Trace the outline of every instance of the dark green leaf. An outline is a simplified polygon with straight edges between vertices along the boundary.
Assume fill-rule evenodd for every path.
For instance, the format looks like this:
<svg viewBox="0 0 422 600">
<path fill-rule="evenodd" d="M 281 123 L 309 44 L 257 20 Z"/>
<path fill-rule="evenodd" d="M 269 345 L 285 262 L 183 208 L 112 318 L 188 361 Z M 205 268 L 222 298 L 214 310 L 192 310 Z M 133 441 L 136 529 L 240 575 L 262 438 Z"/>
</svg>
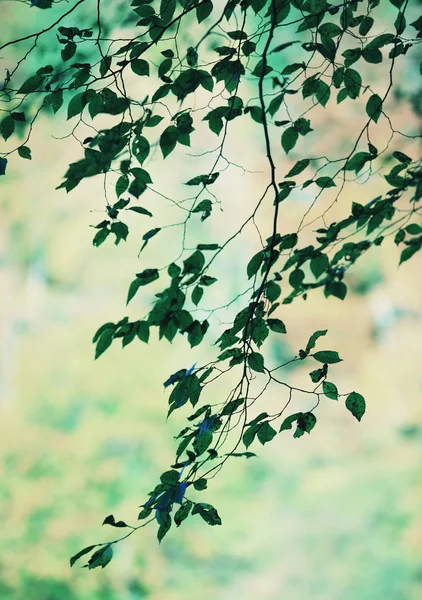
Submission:
<svg viewBox="0 0 422 600">
<path fill-rule="evenodd" d="M 164 159 L 174 150 L 176 145 L 179 134 L 178 129 L 172 125 L 165 129 L 160 138 L 160 147 L 162 151 Z"/>
<path fill-rule="evenodd" d="M 18 153 L 20 157 L 31 160 L 32 156 L 31 155 L 31 151 L 29 147 L 25 146 L 20 146 L 18 149 Z"/>
<path fill-rule="evenodd" d="M 13 134 L 15 127 L 15 121 L 12 116 L 8 115 L 2 121 L 0 125 L 0 132 L 5 141 L 6 140 Z"/>
<path fill-rule="evenodd" d="M 324 381 L 323 384 L 323 393 L 330 399 L 334 400 L 338 400 L 338 391 L 336 385 L 328 381 Z"/>
<path fill-rule="evenodd" d="M 70 559 L 70 566 L 72 567 L 79 558 L 90 552 L 96 547 L 97 547 L 97 543 L 96 545 L 92 545 L 87 547 L 80 551 L 72 557 Z"/>
<path fill-rule="evenodd" d="M 366 407 L 365 398 L 360 394 L 355 392 L 351 392 L 353 393 L 349 394 L 346 400 L 346 407 L 358 421 L 360 421 L 365 412 Z"/>
<path fill-rule="evenodd" d="M 376 124 L 382 112 L 382 100 L 377 94 L 373 94 L 367 102 L 366 107 L 366 113 Z"/>
<path fill-rule="evenodd" d="M 261 444 L 263 445 L 266 443 L 271 441 L 275 436 L 277 432 L 274 429 L 268 422 L 263 422 L 260 426 L 257 432 L 257 436 Z"/>
<path fill-rule="evenodd" d="M 295 146 L 298 139 L 299 135 L 295 127 L 288 127 L 283 133 L 281 137 L 281 143 L 284 150 L 287 155 Z"/>
<path fill-rule="evenodd" d="M 199 4 L 199 5 L 196 9 L 196 14 L 198 23 L 200 23 L 204 20 L 212 13 L 213 9 L 213 4 L 211 0 L 206 0 Z"/>
<path fill-rule="evenodd" d="M 268 320 L 267 318 L 267 323 L 270 329 L 275 332 L 284 334 L 286 333 L 286 329 L 285 325 L 280 319 L 274 318 L 269 318 Z"/>
<path fill-rule="evenodd" d="M 301 159 L 293 166 L 291 170 L 287 173 L 286 178 L 295 176 L 299 174 L 303 171 L 308 167 L 310 163 L 310 159 Z"/>
<path fill-rule="evenodd" d="M 133 72 L 139 76 L 149 76 L 149 64 L 146 60 L 142 59 L 136 59 L 131 62 L 131 68 Z"/>
<path fill-rule="evenodd" d="M 248 356 L 247 362 L 248 362 L 249 367 L 253 370 L 257 372 L 265 372 L 264 365 L 264 359 L 262 355 L 260 353 L 256 352 L 251 352 Z"/>
<path fill-rule="evenodd" d="M 334 364 L 342 361 L 337 352 L 328 350 L 326 351 L 319 351 L 313 354 L 313 358 L 319 362 L 324 363 L 330 364 Z"/>
</svg>

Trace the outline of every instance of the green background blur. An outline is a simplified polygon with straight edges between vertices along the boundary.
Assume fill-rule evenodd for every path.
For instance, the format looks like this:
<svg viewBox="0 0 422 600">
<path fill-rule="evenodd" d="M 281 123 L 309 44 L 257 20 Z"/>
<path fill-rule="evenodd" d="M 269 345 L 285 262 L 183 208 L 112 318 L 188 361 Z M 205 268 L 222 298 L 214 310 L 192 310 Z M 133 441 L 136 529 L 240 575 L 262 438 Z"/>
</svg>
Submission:
<svg viewBox="0 0 422 600">
<path fill-rule="evenodd" d="M 108 513 L 133 524 L 144 497 L 173 459 L 175 443 L 172 438 L 184 424 L 180 415 L 165 423 L 167 395 L 161 384 L 172 372 L 211 357 L 212 348 L 189 349 L 186 341 L 134 343 L 122 351 L 117 343 L 94 363 L 91 337 L 100 324 L 128 315 L 138 318 L 148 310 L 148 295 L 137 297 L 129 311 L 124 307 L 128 285 L 141 264 L 167 260 L 166 250 L 157 240 L 139 261 L 136 254 L 146 224 L 134 216 L 128 243 L 114 247 L 109 240 L 99 249 L 92 247 L 93 225 L 101 221 L 104 204 L 101 178 L 84 183 L 69 195 L 55 189 L 70 162 L 82 153 L 75 139 L 54 139 L 71 131 L 61 111 L 55 120 L 41 119 L 31 139 L 32 162 L 14 158 L 0 187 L 0 600 L 179 600 L 188 598 L 206 600 L 416 600 L 422 597 L 422 428 L 420 343 L 422 328 L 421 256 L 397 268 L 399 252 L 392 242 L 372 251 L 350 275 L 349 295 L 344 303 L 317 292 L 278 311 L 288 330 L 287 341 L 271 345 L 267 351 L 279 362 L 297 353 L 315 329 L 329 328 L 326 346 L 338 350 L 344 361 L 334 369 L 334 380 L 341 391 L 356 389 L 367 398 L 367 413 L 360 424 L 340 404 L 327 401 L 318 413 L 318 425 L 310 436 L 295 440 L 281 435 L 264 448 L 253 448 L 260 458 L 229 463 L 200 498 L 217 506 L 224 526 L 211 528 L 193 517 L 157 544 L 154 526 L 139 532 L 116 548 L 115 558 L 105 570 L 69 569 L 69 557 L 85 546 L 117 537 L 116 531 L 100 525 Z M 209 241 L 221 241 L 253 206 L 266 181 L 266 162 L 260 154 L 261 129 L 243 120 L 234 126 L 231 159 L 258 173 L 245 175 L 234 168 L 218 190 L 221 212 L 201 226 Z M 252 227 L 221 263 L 227 287 L 206 300 L 208 307 L 243 290 L 245 266 L 258 241 Z M 49 22 L 52 11 L 30 11 L 26 5 L 10 2 L 2 5 L 2 41 Z M 162 161 L 151 162 L 157 189 L 179 179 L 186 158 L 181 154 L 165 164 L 172 171 L 161 177 Z M 340 117 L 326 112 L 327 127 L 341 126 L 340 145 L 357 130 L 348 106 Z M 342 197 L 340 213 L 357 197 L 363 203 L 378 194 L 377 179 L 364 188 L 350 187 Z M 282 233 L 293 231 L 310 198 L 289 200 Z M 402 128 L 416 127 L 417 119 L 406 102 L 390 108 Z M 283 392 L 276 389 L 260 400 L 262 409 L 281 405 Z M 307 382 L 309 369 L 284 372 L 291 382 Z M 164 216 L 173 209 L 153 197 L 147 207 Z M 410 61 L 397 74 L 405 91 L 414 66 Z M 271 207 L 261 216 L 260 229 L 267 234 Z M 415 158 L 420 148 L 411 144 L 399 147 Z M 287 172 L 293 159 L 285 160 L 280 172 Z M 24 66 L 30 72 L 35 64 L 31 57 Z M 219 336 L 211 331 L 207 336 L 208 344 Z M 49 63 L 48 44 L 42 61 Z M 216 387 L 223 396 L 230 390 Z M 110 13 L 121 9 L 115 2 Z"/>
</svg>

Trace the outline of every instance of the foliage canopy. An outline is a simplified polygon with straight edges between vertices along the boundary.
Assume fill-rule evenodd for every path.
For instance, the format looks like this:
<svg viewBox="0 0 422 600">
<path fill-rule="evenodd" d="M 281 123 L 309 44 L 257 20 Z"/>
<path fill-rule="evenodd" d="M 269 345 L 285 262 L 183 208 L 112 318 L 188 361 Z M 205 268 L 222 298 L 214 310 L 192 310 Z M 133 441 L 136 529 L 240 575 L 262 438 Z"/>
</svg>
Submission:
<svg viewBox="0 0 422 600">
<path fill-rule="evenodd" d="M 103 176 L 106 188 L 114 187 L 115 200 L 106 199 L 104 220 L 95 225 L 94 246 L 99 247 L 110 238 L 117 245 L 131 234 L 126 220 L 131 211 L 146 221 L 155 217 L 143 204 L 148 194 L 159 194 L 182 211 L 182 248 L 168 265 L 143 266 L 128 287 L 127 304 L 146 286 L 153 286 L 155 295 L 147 316 L 133 322 L 127 317 L 102 325 L 93 337 L 97 359 L 120 337 L 124 347 L 139 340 L 147 345 L 153 328 L 169 342 L 181 334 L 192 348 L 204 342 L 215 310 L 200 309 L 211 285 L 224 285 L 224 278 L 212 268 L 215 260 L 266 204 L 272 206 L 273 218 L 260 250 L 244 262 L 249 288 L 228 304 L 248 294 L 248 299 L 215 343 L 219 348 L 210 364 L 181 368 L 163 383 L 169 394 L 168 416 L 183 407 L 195 409 L 178 435 L 174 464 L 164 473 L 141 508 L 136 527 L 108 515 L 103 523 L 126 531 L 121 538 L 84 548 L 70 559 L 71 565 L 89 553 L 87 568 L 105 567 L 113 558 L 113 545 L 150 523 L 155 523 L 160 543 L 170 529 L 196 514 L 210 526 L 222 524 L 216 508 L 195 498 L 228 460 L 256 456 L 248 448 L 269 442 L 280 433 L 299 438 L 316 427 L 319 403 L 340 400 L 359 422 L 365 413 L 365 398 L 356 391 L 340 392 L 331 380 L 335 364 L 342 360 L 337 351 L 323 348 L 324 330 L 316 331 L 290 361 L 275 366 L 264 352 L 267 339 L 288 333 L 279 315 L 283 307 L 321 287 L 325 296 L 344 300 L 347 295 L 347 271 L 372 248 L 393 241 L 400 248 L 399 263 L 407 261 L 422 248 L 421 200 L 422 196 L 422 161 L 391 147 L 400 137 L 417 138 L 417 134 L 397 132 L 385 108 L 394 86 L 394 73 L 403 57 L 417 51 L 422 35 L 422 17 L 412 20 L 410 0 L 370 0 L 220 0 L 133 0 L 119 18 L 120 37 L 110 37 L 101 1 L 78 0 L 63 12 L 60 1 L 32 0 L 27 7 L 53 13 L 49 27 L 1 45 L 0 51 L 24 47 L 21 59 L 6 71 L 0 94 L 2 111 L 0 133 L 9 146 L 0 156 L 0 175 L 6 175 L 20 159 L 31 160 L 30 136 L 41 113 L 56 114 L 68 120 L 74 136 L 89 122 L 93 134 L 82 141 L 83 156 L 69 166 L 59 187 L 69 193 L 88 177 Z M 262 138 L 268 166 L 268 182 L 251 215 L 225 240 L 209 241 L 206 226 L 219 201 L 212 187 L 231 165 L 223 154 L 235 119 L 252 119 Z M 182 173 L 188 196 L 182 199 L 168 198 L 156 189 L 147 165 L 158 148 L 164 163 L 172 153 L 196 146 L 198 130 L 205 124 L 218 140 L 205 173 Z M 313 156 L 309 140 L 331 135 L 317 115 L 342 103 L 358 103 L 365 120 L 344 157 Z M 383 176 L 384 193 L 363 204 L 353 201 L 348 215 L 339 222 L 328 222 L 329 209 L 336 204 L 349 180 L 364 184 L 379 171 Z M 296 231 L 284 231 L 280 216 L 288 196 L 311 186 L 313 198 Z M 301 233 L 308 224 L 307 215 L 324 193 L 333 198 L 311 245 L 303 246 Z M 276 414 L 254 414 L 253 404 L 275 383 L 286 391 L 285 403 Z M 30 56 L 37 55 L 38 43 L 53 32 L 56 60 L 22 76 Z M 307 361 L 311 383 L 299 389 L 280 379 L 279 372 L 286 365 Z M 220 402 L 210 403 L 209 385 L 232 370 L 239 376 L 236 386 Z M 140 251 L 165 237 L 167 225 L 145 226 Z M 387 81 L 376 87 L 364 78 L 373 65 L 386 69 Z M 376 128 L 386 123 L 392 134 L 382 149 L 373 144 Z M 307 394 L 311 400 L 307 412 L 293 412 L 295 394 Z M 204 235 L 192 250 L 184 241 L 192 225 Z M 282 154 L 299 157 L 285 175 L 279 174 Z M 92 4 L 92 13 L 83 29 L 77 12 L 85 4 Z M 140 101 L 138 79 L 148 78 L 150 92 Z M 98 128 L 99 116 L 108 115 L 111 126 Z M 380 9 L 388 21 L 388 30 L 380 27 Z"/>
</svg>

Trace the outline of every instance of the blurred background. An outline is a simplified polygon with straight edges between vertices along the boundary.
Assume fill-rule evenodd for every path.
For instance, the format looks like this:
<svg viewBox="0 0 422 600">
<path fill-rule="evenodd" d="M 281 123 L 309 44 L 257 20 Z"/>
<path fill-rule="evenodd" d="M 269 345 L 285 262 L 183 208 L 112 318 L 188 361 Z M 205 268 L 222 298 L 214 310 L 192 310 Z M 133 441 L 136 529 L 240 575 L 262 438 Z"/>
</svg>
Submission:
<svg viewBox="0 0 422 600">
<path fill-rule="evenodd" d="M 172 372 L 213 357 L 212 343 L 227 315 L 218 313 L 203 345 L 190 351 L 185 339 L 158 343 L 154 334 L 148 346 L 139 341 L 122 350 L 117 342 L 95 363 L 91 338 L 100 324 L 127 316 L 141 318 L 147 311 L 151 290 L 139 296 L 125 309 L 127 287 L 137 271 L 169 261 L 169 247 L 180 245 L 180 227 L 166 231 L 165 243 L 156 238 L 138 260 L 137 254 L 146 225 L 137 214 L 131 218 L 128 242 L 115 247 L 109 238 L 99 249 L 92 247 L 93 226 L 103 219 L 104 193 L 102 178 L 87 180 L 68 195 L 56 189 L 69 163 L 81 157 L 81 147 L 74 138 L 59 139 L 72 131 L 63 108 L 56 118 L 41 117 L 31 137 L 32 162 L 11 158 L 0 192 L 0 600 L 179 600 L 199 597 L 203 600 L 280 600 L 416 600 L 422 597 L 422 376 L 420 350 L 422 327 L 421 255 L 398 267 L 399 250 L 391 241 L 371 251 L 348 275 L 349 292 L 345 303 L 316 291 L 306 300 L 283 306 L 277 313 L 287 326 L 288 336 L 269 342 L 266 351 L 276 364 L 295 355 L 316 329 L 329 329 L 323 347 L 337 350 L 343 359 L 330 376 L 342 393 L 357 390 L 367 398 L 367 413 L 359 424 L 341 403 L 327 401 L 318 410 L 318 423 L 311 435 L 294 440 L 287 431 L 265 447 L 251 447 L 260 457 L 229 462 L 199 498 L 218 507 L 224 526 L 212 528 L 193 517 L 157 545 L 155 527 L 148 527 L 117 546 L 114 561 L 104 570 L 69 569 L 69 557 L 85 546 L 118 537 L 118 531 L 100 525 L 108 513 L 134 524 L 140 504 L 174 457 L 174 436 L 183 426 L 183 414 L 165 423 L 167 396 L 162 384 Z M 203 242 L 223 242 L 255 205 L 268 181 L 260 126 L 244 117 L 234 122 L 226 156 L 250 172 L 231 166 L 213 188 L 221 202 L 214 216 L 191 230 Z M 210 309 L 247 289 L 245 266 L 260 243 L 253 225 L 227 251 L 214 272 L 226 271 L 203 302 Z M 314 113 L 320 124 L 332 128 L 332 135 L 313 140 L 316 154 L 344 148 L 357 129 L 357 119 L 365 119 L 363 104 L 348 102 L 337 107 L 332 99 L 326 110 Z M 414 84 L 417 63 L 406 57 L 396 75 L 396 92 L 388 111 L 398 129 L 415 134 L 420 130 L 420 109 Z M 155 149 L 148 164 L 156 189 L 181 198 L 186 194 L 179 182 L 204 171 L 196 165 L 210 166 L 206 158 L 192 159 L 181 149 L 163 163 Z M 1 7 L 5 33 L 11 39 L 51 22 L 53 11 L 28 10 L 28 6 L 10 1 Z M 375 176 L 365 187 L 349 184 L 329 219 L 348 212 L 353 199 L 365 203 L 386 189 L 381 177 Z M 312 199 L 307 190 L 283 203 L 281 233 L 293 232 Z M 152 192 L 140 199 L 155 215 L 148 228 L 181 218 L 173 206 Z M 274 389 L 261 399 L 260 410 L 286 402 L 283 390 Z M 309 384 L 308 368 L 282 372 L 286 380 Z M 271 202 L 257 217 L 264 238 L 270 234 Z M 195 141 L 203 148 L 216 147 L 217 141 L 204 125 Z M 376 71 L 366 73 L 375 87 L 384 88 L 386 73 L 378 64 Z M 421 148 L 400 138 L 396 148 L 417 159 Z M 277 167 L 283 176 L 301 154 L 287 158 L 280 152 Z M 381 147 L 390 132 L 382 122 L 373 134 Z M 37 64 L 32 54 L 22 69 L 28 76 Z M 48 42 L 43 50 L 43 64 L 50 62 Z M 379 15 L 389 16 L 394 7 L 385 5 Z M 218 390 L 224 397 L 229 392 L 222 384 Z M 115 2 L 108 15 L 121 10 Z M 321 213 L 325 204 L 317 205 L 315 216 Z M 19 58 L 18 48 L 7 60 Z M 294 60 L 294 50 L 282 60 Z"/>
</svg>

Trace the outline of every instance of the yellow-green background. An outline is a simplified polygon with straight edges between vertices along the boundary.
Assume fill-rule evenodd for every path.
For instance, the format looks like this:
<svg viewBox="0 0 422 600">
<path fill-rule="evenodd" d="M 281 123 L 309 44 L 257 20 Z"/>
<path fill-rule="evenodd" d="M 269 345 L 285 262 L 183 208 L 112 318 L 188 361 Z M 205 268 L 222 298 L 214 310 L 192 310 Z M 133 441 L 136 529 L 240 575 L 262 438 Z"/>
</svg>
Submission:
<svg viewBox="0 0 422 600">
<path fill-rule="evenodd" d="M 154 336 L 148 347 L 137 341 L 122 351 L 117 343 L 95 363 L 91 338 L 99 324 L 125 316 L 140 318 L 147 310 L 150 291 L 125 310 L 126 290 L 135 272 L 145 267 L 166 264 L 169 238 L 177 245 L 180 230 L 154 241 L 138 261 L 139 241 L 147 226 L 141 216 L 132 217 L 129 242 L 114 247 L 109 239 L 99 250 L 92 247 L 93 226 L 103 218 L 103 190 L 101 180 L 88 181 L 68 195 L 54 191 L 69 163 L 82 153 L 74 139 L 53 139 L 70 131 L 62 110 L 54 120 L 41 119 L 31 140 L 32 162 L 10 157 L 8 176 L 1 181 L 0 264 L 0 600 L 177 600 L 182 599 L 229 600 L 416 600 L 422 597 L 422 475 L 422 380 L 420 354 L 422 295 L 420 282 L 421 260 L 418 255 L 397 269 L 399 252 L 391 241 L 372 251 L 350 274 L 348 297 L 344 303 L 316 292 L 276 313 L 288 326 L 287 341 L 270 341 L 267 351 L 275 362 L 295 354 L 315 329 L 330 329 L 323 346 L 338 350 L 344 362 L 334 368 L 332 378 L 342 391 L 358 390 L 367 399 L 367 413 L 360 424 L 338 403 L 327 400 L 318 410 L 318 423 L 311 435 L 294 441 L 288 431 L 258 451 L 259 459 L 231 461 L 198 497 L 218 507 L 224 526 L 211 528 L 195 517 L 170 532 L 159 547 L 153 527 L 147 528 L 117 547 L 114 561 L 104 570 L 69 569 L 68 558 L 86 545 L 115 538 L 115 530 L 100 525 L 107 514 L 134 523 L 139 505 L 173 459 L 175 444 L 172 438 L 184 424 L 180 415 L 165 423 L 167 395 L 161 383 L 176 370 L 213 356 L 208 348 L 189 349 L 184 339 L 158 343 Z M 258 173 L 244 175 L 234 167 L 217 186 L 222 209 L 194 231 L 201 241 L 222 242 L 254 205 L 268 179 L 259 125 L 234 122 L 229 154 L 232 160 Z M 258 246 L 256 231 L 251 226 L 215 268 L 222 280 L 203 302 L 208 308 L 246 289 L 245 264 Z M 362 108 L 345 105 L 335 113 L 323 113 L 330 136 L 312 141 L 318 151 L 344 145 L 354 132 Z M 182 152 L 164 164 L 157 160 L 148 165 L 157 189 L 184 194 L 174 183 L 197 174 Z M 16 3 L 7 3 L 4 13 L 5 33 L 18 35 L 48 21 L 47 15 Z M 365 187 L 350 185 L 332 217 L 345 213 L 353 200 L 368 201 L 383 189 L 380 177 Z M 311 199 L 308 194 L 286 201 L 281 214 L 281 233 L 292 232 Z M 145 205 L 158 216 L 151 226 L 160 226 L 160 219 L 177 220 L 180 214 L 156 196 L 150 194 Z M 406 103 L 389 107 L 399 126 L 411 132 L 418 128 L 416 119 Z M 282 388 L 272 390 L 260 400 L 260 410 L 281 406 L 286 398 Z M 270 232 L 271 199 L 258 220 L 265 238 Z M 307 385 L 309 369 L 286 372 L 287 380 Z M 410 62 L 398 74 L 405 89 L 415 66 Z M 282 176 L 294 164 L 279 154 L 277 167 Z M 221 383 L 215 392 L 221 400 L 230 389 Z M 217 142 L 203 130 L 202 146 Z M 416 158 L 420 147 L 400 144 Z M 217 338 L 217 316 L 207 341 Z M 375 80 L 384 86 L 381 70 Z M 388 134 L 380 127 L 379 139 Z"/>
</svg>

